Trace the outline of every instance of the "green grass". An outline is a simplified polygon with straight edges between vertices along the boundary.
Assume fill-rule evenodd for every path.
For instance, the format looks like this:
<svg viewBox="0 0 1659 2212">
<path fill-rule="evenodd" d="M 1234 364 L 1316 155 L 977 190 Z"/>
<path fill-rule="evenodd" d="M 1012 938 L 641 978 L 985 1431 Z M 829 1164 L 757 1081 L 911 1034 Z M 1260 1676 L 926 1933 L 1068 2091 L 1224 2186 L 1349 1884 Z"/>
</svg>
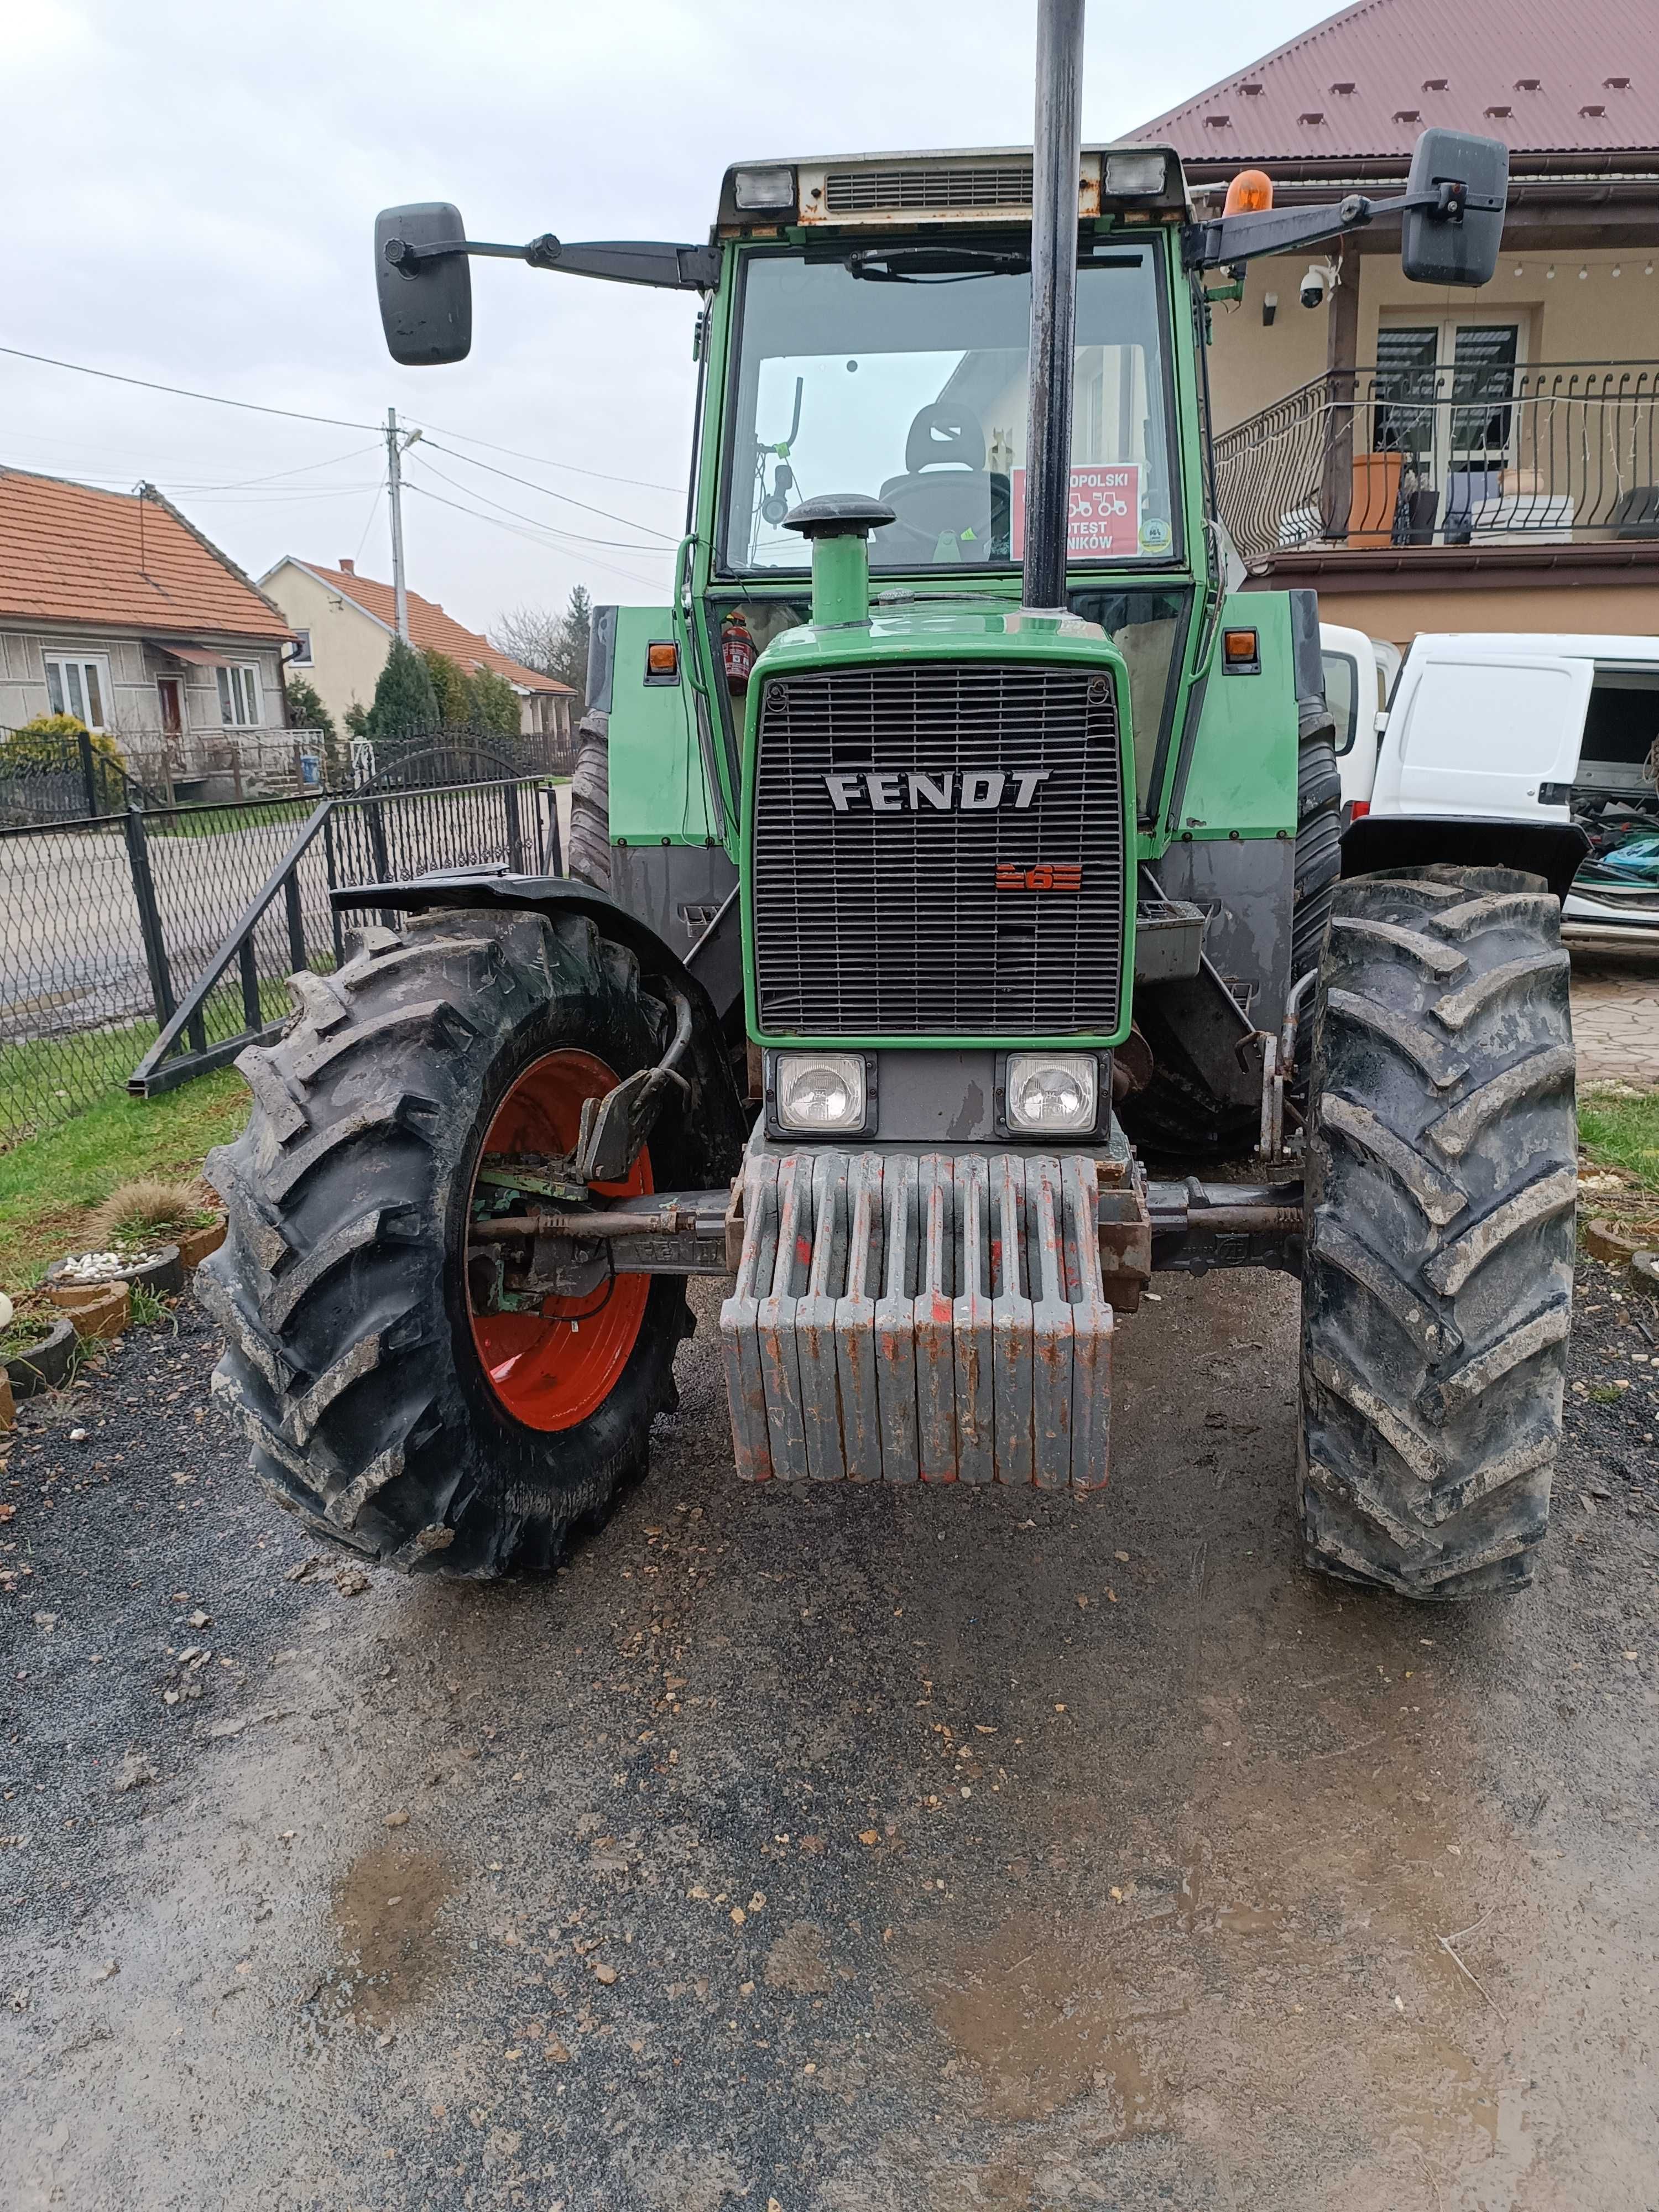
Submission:
<svg viewBox="0 0 1659 2212">
<path fill-rule="evenodd" d="M 1622 1085 L 1593 1089 L 1579 1102 L 1580 1139 L 1586 1151 L 1600 1162 L 1632 1175 L 1647 1188 L 1659 1192 L 1659 1091 L 1637 1091 Z"/>
<path fill-rule="evenodd" d="M 291 825 L 296 835 L 321 799 L 299 799 L 242 805 L 231 811 L 209 805 L 198 812 L 189 809 L 147 818 L 146 830 L 149 837 L 203 837 L 232 835 L 273 823 Z"/>
<path fill-rule="evenodd" d="M 9 1132 L 63 1122 L 85 1109 L 104 1091 L 123 1089 L 129 1075 L 159 1033 L 153 1019 L 58 1038 L 38 1039 L 0 1048 L 0 1143 Z"/>
<path fill-rule="evenodd" d="M 27 1139 L 0 1155 L 0 1285 L 13 1293 L 35 1281 L 46 1265 L 74 1248 L 82 1215 L 120 1183 L 143 1174 L 182 1178 L 198 1171 L 208 1150 L 236 1136 L 246 1119 L 250 1097 L 240 1074 L 227 1067 L 150 1101 L 114 1094 L 58 1127 Z"/>
</svg>

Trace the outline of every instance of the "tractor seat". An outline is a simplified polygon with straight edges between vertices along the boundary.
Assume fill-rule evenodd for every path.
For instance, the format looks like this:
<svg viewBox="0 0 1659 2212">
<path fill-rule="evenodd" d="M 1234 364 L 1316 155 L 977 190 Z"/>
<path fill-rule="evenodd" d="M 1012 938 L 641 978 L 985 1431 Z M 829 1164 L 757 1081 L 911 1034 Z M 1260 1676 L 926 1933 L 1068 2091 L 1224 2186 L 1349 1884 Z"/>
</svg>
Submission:
<svg viewBox="0 0 1659 2212">
<path fill-rule="evenodd" d="M 906 472 L 883 483 L 879 497 L 895 510 L 896 520 L 873 534 L 872 559 L 885 565 L 930 565 L 936 562 L 985 562 L 1008 556 L 1009 485 L 1007 477 L 987 472 L 985 434 L 977 419 L 964 409 L 935 401 L 919 410 L 906 437 Z"/>
</svg>

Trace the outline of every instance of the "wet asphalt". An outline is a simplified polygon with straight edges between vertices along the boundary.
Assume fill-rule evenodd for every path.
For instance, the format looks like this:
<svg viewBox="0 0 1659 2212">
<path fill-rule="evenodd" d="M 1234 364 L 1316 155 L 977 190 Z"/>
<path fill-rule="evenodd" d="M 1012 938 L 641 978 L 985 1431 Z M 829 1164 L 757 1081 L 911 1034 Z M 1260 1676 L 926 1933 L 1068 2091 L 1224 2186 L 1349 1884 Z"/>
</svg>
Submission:
<svg viewBox="0 0 1659 2212">
<path fill-rule="evenodd" d="M 205 1389 L 217 1342 L 188 1302 L 169 1330 L 135 1332 L 70 1398 L 29 1406 L 1 1474 L 0 2063 L 0 2205 L 35 2208 L 543 2207 L 543 2212 L 1025 2212 L 1247 2206 L 1376 2212 L 1649 2212 L 1659 2206 L 1659 1830 L 1656 1315 L 1586 1262 L 1555 1527 L 1534 1590 L 1491 1608 L 1417 1610 L 1320 1583 L 1298 1564 L 1292 1522 L 1296 1287 L 1277 1278 L 1170 1279 L 1117 1339 L 1113 1482 L 1103 1495 L 746 1490 L 732 1479 L 710 1296 L 682 1363 L 682 1409 L 659 1429 L 651 1474 L 605 1531 L 550 1582 L 478 1587 L 400 1581 L 319 1553 L 255 1491 Z"/>
</svg>

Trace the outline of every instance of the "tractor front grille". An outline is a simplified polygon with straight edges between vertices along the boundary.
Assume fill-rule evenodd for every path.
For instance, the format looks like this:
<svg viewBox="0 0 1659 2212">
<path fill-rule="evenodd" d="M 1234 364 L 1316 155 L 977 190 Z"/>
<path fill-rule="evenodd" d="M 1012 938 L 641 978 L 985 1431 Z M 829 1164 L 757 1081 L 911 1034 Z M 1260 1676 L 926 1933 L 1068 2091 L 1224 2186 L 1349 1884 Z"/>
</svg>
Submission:
<svg viewBox="0 0 1659 2212">
<path fill-rule="evenodd" d="M 753 931 L 759 1018 L 766 1032 L 873 1036 L 1111 1035 L 1116 1028 L 1123 954 L 1126 857 L 1115 702 L 1110 677 L 1075 665 L 914 663 L 773 678 L 760 705 L 753 841 Z M 868 775 L 879 775 L 886 807 L 871 803 Z M 964 795 L 985 801 L 1001 778 L 1000 803 L 963 805 Z M 1029 805 L 1017 805 L 1023 781 L 1032 777 Z"/>
<path fill-rule="evenodd" d="M 1030 207 L 1033 195 L 1033 171 L 1028 163 L 979 163 L 866 168 L 830 169 L 825 176 L 825 204 L 829 215 L 844 215 L 912 210 L 927 211 L 971 207 Z"/>
</svg>

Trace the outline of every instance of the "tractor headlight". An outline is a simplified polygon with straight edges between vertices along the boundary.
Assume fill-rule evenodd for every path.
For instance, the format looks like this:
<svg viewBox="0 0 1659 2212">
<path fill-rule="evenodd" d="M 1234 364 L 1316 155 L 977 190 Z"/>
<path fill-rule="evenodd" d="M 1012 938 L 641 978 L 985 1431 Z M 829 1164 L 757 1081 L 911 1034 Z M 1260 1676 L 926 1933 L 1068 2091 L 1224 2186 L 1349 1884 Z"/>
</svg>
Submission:
<svg viewBox="0 0 1659 2212">
<path fill-rule="evenodd" d="M 1107 198 L 1152 197 L 1164 192 L 1166 173 L 1166 157 L 1163 150 L 1109 152 L 1105 161 L 1104 192 Z"/>
<path fill-rule="evenodd" d="M 774 1063 L 775 1111 L 778 1122 L 786 1129 L 807 1133 L 852 1133 L 862 1130 L 866 1117 L 866 1074 L 863 1056 L 856 1054 L 830 1053 L 826 1054 L 779 1054 Z"/>
<path fill-rule="evenodd" d="M 737 209 L 744 212 L 787 211 L 793 215 L 796 207 L 795 173 L 793 167 L 781 165 L 735 169 L 732 173 L 733 197 Z"/>
<path fill-rule="evenodd" d="M 1006 1116 L 1009 1128 L 1033 1134 L 1090 1134 L 1097 1124 L 1097 1063 L 1092 1054 L 1015 1054 L 1008 1056 L 1006 1077 Z"/>
</svg>

